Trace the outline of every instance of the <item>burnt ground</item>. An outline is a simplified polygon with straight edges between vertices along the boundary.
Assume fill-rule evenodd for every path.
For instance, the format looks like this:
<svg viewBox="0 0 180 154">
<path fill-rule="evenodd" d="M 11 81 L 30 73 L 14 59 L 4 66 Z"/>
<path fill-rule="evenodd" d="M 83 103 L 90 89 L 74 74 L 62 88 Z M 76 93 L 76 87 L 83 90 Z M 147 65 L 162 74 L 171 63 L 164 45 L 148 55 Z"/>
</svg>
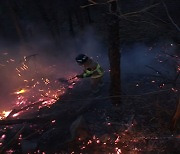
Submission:
<svg viewBox="0 0 180 154">
<path fill-rule="evenodd" d="M 122 102 L 120 106 L 112 106 L 111 99 L 108 94 L 109 81 L 107 77 L 105 80 L 105 84 L 101 91 L 101 95 L 97 97 L 92 96 L 90 92 L 90 88 L 88 79 L 77 83 L 73 89 L 69 89 L 67 93 L 57 102 L 50 108 L 43 108 L 36 112 L 23 116 L 19 117 L 19 119 L 25 119 L 32 118 L 32 121 L 10 126 L 1 126 L 1 134 L 6 134 L 6 138 L 1 149 L 1 153 L 42 153 L 44 152 L 49 154 L 58 153 L 74 153 L 91 154 L 126 153 L 124 154 L 135 153 L 161 153 L 174 154 L 180 152 L 180 146 L 179 125 L 174 132 L 169 130 L 169 124 L 176 107 L 177 93 L 175 93 L 167 87 L 160 89 L 154 84 L 150 82 L 144 82 L 147 76 L 142 76 L 133 79 L 133 83 L 128 80 L 123 81 L 123 95 L 120 97 Z"/>
</svg>

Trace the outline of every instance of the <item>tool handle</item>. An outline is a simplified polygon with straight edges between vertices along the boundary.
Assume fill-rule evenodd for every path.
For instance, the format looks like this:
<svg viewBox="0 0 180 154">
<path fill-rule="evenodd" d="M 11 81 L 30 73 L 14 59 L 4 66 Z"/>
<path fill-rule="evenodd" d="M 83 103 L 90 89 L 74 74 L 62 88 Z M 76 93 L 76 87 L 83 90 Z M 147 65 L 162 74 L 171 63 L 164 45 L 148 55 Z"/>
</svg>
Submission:
<svg viewBox="0 0 180 154">
<path fill-rule="evenodd" d="M 74 79 L 77 78 L 77 75 L 73 77 L 67 80 L 69 81 Z"/>
</svg>

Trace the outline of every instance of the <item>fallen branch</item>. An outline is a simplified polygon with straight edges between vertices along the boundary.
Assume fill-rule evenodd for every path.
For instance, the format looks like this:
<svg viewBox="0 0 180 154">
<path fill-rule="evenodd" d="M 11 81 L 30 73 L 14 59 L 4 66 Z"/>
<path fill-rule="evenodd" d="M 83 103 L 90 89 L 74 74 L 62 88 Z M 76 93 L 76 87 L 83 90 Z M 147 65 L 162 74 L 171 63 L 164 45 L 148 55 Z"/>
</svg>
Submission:
<svg viewBox="0 0 180 154">
<path fill-rule="evenodd" d="M 52 119 L 54 118 L 50 116 L 46 116 L 48 117 L 43 117 L 39 118 L 39 117 L 27 119 L 22 119 L 8 120 L 0 120 L 0 126 L 5 125 L 13 125 L 17 124 L 32 123 L 37 123 L 35 124 L 39 123 L 43 123 L 51 120 Z"/>
<path fill-rule="evenodd" d="M 154 71 L 158 74 L 162 76 L 163 78 L 163 74 L 161 72 L 154 68 L 150 66 L 146 65 L 146 67 Z M 165 78 L 165 77 L 164 76 L 164 78 Z"/>
<path fill-rule="evenodd" d="M 25 126 L 23 126 L 15 135 L 11 140 L 10 138 L 10 140 L 6 145 L 1 148 L 0 153 L 4 153 L 4 149 L 5 151 L 7 147 L 8 149 L 8 145 L 9 147 L 13 142 L 14 141 L 15 141 L 24 129 Z"/>
<path fill-rule="evenodd" d="M 180 57 L 176 56 L 178 55 L 173 55 L 165 52 L 161 52 L 164 54 L 169 56 L 173 58 L 177 58 L 175 59 L 180 60 Z"/>
<path fill-rule="evenodd" d="M 63 121 L 65 122 L 70 121 L 75 119 L 79 116 L 85 113 L 93 107 L 93 105 L 98 103 L 103 102 L 102 100 L 119 97 L 123 97 L 122 95 L 118 95 L 116 96 L 104 97 L 100 98 L 88 99 L 65 100 L 63 101 L 69 102 L 78 101 L 82 101 L 87 102 L 88 100 L 88 103 L 82 106 L 79 110 L 75 111 L 64 110 L 61 112 L 57 112 L 53 114 L 48 115 L 43 117 L 39 117 L 27 119 L 23 119 L 7 120 L 0 120 L 0 125 L 11 125 L 27 123 L 32 123 L 39 124 L 43 123 L 50 122 L 53 120 L 57 120 L 62 122 Z M 162 92 L 168 91 L 172 89 L 167 89 L 165 90 L 157 91 L 146 93 L 139 95 L 124 95 L 124 97 L 135 97 L 139 96 L 140 97 L 148 95 L 155 94 Z"/>
<path fill-rule="evenodd" d="M 180 72 L 176 75 L 174 79 L 170 79 L 164 76 L 161 72 L 154 68 L 150 66 L 146 65 L 146 67 L 147 67 L 154 71 L 159 75 L 161 75 L 159 77 L 167 81 L 162 82 L 165 84 L 170 84 L 174 87 L 176 87 L 177 83 L 178 85 L 179 83 L 178 84 L 177 81 L 180 75 Z M 158 77 L 158 76 L 157 75 L 157 77 Z"/>
<path fill-rule="evenodd" d="M 13 109 L 10 114 L 5 118 L 7 119 L 11 119 L 9 118 L 13 117 L 13 115 L 28 109 L 28 108 L 33 107 L 39 105 L 40 105 L 45 101 L 46 101 L 48 100 L 43 100 L 43 101 L 39 101 L 26 106 L 20 109 Z"/>
<path fill-rule="evenodd" d="M 23 138 L 23 140 L 27 140 L 31 137 L 39 133 L 39 130 L 36 130 L 36 131 Z M 49 122 L 46 123 L 41 127 L 38 129 L 42 129 L 50 124 L 49 123 Z"/>
<path fill-rule="evenodd" d="M 22 119 L 8 120 L 0 120 L 0 125 L 11 125 L 27 123 L 32 123 L 39 124 L 43 123 L 57 119 L 60 121 L 67 121 L 76 119 L 78 116 L 83 114 L 92 107 L 93 104 L 97 104 L 97 103 L 102 101 L 95 100 L 97 101 L 92 100 L 83 106 L 77 111 L 71 112 L 66 111 L 68 110 L 59 113 L 59 112 L 55 114 L 51 114 L 43 117 L 39 117 L 26 119 Z M 86 101 L 88 101 L 87 98 Z M 64 116 L 65 115 L 67 116 Z"/>
</svg>

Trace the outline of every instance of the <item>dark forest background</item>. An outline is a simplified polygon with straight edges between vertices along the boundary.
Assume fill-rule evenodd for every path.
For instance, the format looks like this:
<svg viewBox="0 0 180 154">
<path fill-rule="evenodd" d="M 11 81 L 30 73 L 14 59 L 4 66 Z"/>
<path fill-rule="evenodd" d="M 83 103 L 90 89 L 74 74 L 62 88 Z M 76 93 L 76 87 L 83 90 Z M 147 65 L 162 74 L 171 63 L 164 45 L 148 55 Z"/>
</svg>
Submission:
<svg viewBox="0 0 180 154">
<path fill-rule="evenodd" d="M 105 37 L 107 30 L 107 24 L 112 21 L 108 19 L 110 12 L 110 3 L 105 0 L 94 0 L 98 5 L 94 5 L 85 7 L 85 5 L 92 4 L 92 2 L 87 0 L 37 0 L 39 1 L 31 0 L 7 0 L 3 1 L 0 1 L 0 36 L 2 40 L 13 42 L 27 42 L 38 37 L 47 37 L 53 40 L 55 44 L 62 45 L 64 36 L 69 36 L 67 35 L 75 36 L 79 33 L 86 27 L 90 25 L 96 27 Z M 160 38 L 172 39 L 174 42 L 179 43 L 179 36 L 177 32 L 178 30 L 172 22 L 168 16 L 168 12 L 175 24 L 180 25 L 179 15 L 180 11 L 179 7 L 180 5 L 180 0 L 163 0 L 165 1 L 157 0 L 118 0 L 118 12 L 120 24 L 119 25 L 120 41 L 132 42 L 143 41 L 148 43 L 154 41 L 158 40 Z"/>
<path fill-rule="evenodd" d="M 180 0 L 0 0 L 0 110 L 11 110 L 7 116 L 0 120 L 0 153 L 14 150 L 14 153 L 27 153 L 31 151 L 37 153 L 83 153 L 122 153 L 148 153 L 179 153 L 179 130 L 178 121 L 180 117 L 180 104 L 179 85 L 180 67 L 179 62 L 180 50 Z M 90 85 L 88 79 L 69 82 L 68 79 L 82 71 L 75 61 L 75 57 L 81 52 L 98 61 L 105 71 L 104 80 L 104 86 L 101 90 L 101 94 L 97 97 L 90 95 Z M 22 109 L 13 105 L 20 102 L 17 93 L 25 88 L 26 92 L 22 94 L 25 103 Z M 47 100 L 55 101 L 52 105 L 41 107 Z M 59 89 L 63 94 L 55 97 L 54 93 Z M 64 84 L 57 81 L 61 77 L 66 81 Z M 53 95 L 46 95 L 51 89 Z M 21 68 L 26 64 L 27 69 Z M 39 98 L 43 98 L 42 102 Z"/>
<path fill-rule="evenodd" d="M 178 53 L 180 40 L 179 29 L 180 22 L 179 18 L 180 10 L 179 8 L 180 4 L 180 0 L 129 0 L 93 0 L 37 0 L 39 1 L 31 0 L 7 0 L 0 2 L 0 36 L 2 44 L 11 43 L 18 43 L 27 48 L 34 50 L 33 43 L 43 39 L 47 39 L 52 42 L 52 43 L 47 52 L 51 53 L 55 55 L 62 54 L 68 51 L 60 50 L 69 45 L 64 42 L 70 38 L 76 40 L 77 36 L 81 36 L 82 32 L 86 31 L 87 27 L 92 27 L 103 39 L 108 51 L 109 62 L 111 73 L 110 72 L 111 80 L 111 86 L 110 91 L 112 95 L 116 95 L 120 93 L 121 85 L 120 74 L 121 52 L 119 52 L 123 44 L 144 43 L 148 46 L 151 46 L 155 43 L 161 40 L 167 40 L 173 42 L 177 47 L 175 52 Z M 74 52 L 80 52 L 76 41 L 75 40 Z"/>
</svg>

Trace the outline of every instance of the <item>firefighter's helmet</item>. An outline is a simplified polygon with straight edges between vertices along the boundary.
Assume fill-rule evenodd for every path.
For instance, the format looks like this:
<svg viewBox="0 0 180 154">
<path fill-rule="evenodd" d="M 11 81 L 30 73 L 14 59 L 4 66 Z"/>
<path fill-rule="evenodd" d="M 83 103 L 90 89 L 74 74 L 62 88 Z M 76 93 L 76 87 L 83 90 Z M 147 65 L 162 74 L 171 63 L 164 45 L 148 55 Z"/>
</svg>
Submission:
<svg viewBox="0 0 180 154">
<path fill-rule="evenodd" d="M 79 64 L 84 64 L 88 59 L 88 57 L 87 56 L 83 54 L 79 54 L 76 58 L 76 62 Z"/>
</svg>

